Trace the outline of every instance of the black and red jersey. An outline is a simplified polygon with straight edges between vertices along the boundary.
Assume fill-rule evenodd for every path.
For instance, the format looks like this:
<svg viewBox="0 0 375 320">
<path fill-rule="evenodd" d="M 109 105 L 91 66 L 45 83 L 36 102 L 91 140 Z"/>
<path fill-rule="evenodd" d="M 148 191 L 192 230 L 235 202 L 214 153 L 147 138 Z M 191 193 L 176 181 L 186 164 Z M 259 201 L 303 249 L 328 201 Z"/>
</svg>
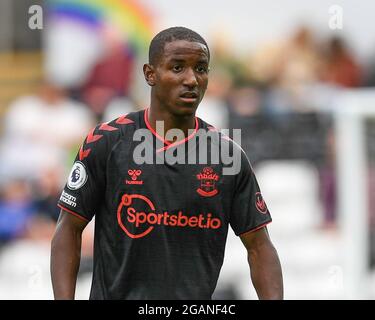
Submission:
<svg viewBox="0 0 375 320">
<path fill-rule="evenodd" d="M 185 139 L 174 143 L 163 140 L 149 125 L 147 110 L 128 114 L 110 122 L 99 125 L 89 133 L 79 151 L 58 204 L 61 208 L 82 219 L 90 220 L 95 216 L 94 265 L 90 299 L 211 299 L 223 261 L 229 223 L 237 235 L 258 229 L 270 222 L 271 218 L 260 192 L 258 184 L 248 159 L 240 147 L 201 119 L 196 118 L 196 129 Z M 240 151 L 240 171 L 233 175 L 223 175 L 223 169 L 227 164 L 207 157 L 207 161 L 191 161 L 191 155 L 204 144 L 197 138 L 199 132 L 216 132 L 216 144 L 225 143 Z M 168 163 L 160 161 L 165 152 L 178 153 L 183 148 L 187 162 Z M 133 156 L 139 152 L 142 143 L 147 149 L 140 152 L 146 153 L 153 159 L 152 163 L 141 163 Z M 137 139 L 137 132 L 150 133 L 149 138 Z M 204 143 L 208 154 L 212 154 L 212 143 Z M 196 138 L 196 144 L 189 143 Z"/>
</svg>

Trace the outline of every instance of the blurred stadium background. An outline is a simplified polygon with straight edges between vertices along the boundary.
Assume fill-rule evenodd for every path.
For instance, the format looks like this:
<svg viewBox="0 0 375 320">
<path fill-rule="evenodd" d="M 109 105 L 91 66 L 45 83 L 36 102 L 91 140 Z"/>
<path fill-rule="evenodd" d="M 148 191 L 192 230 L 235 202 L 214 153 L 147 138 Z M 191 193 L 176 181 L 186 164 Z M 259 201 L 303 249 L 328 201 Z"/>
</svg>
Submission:
<svg viewBox="0 0 375 320">
<path fill-rule="evenodd" d="M 212 58 L 209 89 L 198 111 L 198 116 L 220 128 L 242 128 L 242 145 L 252 162 L 273 219 L 269 231 L 279 254 L 283 268 L 286 299 L 375 299 L 375 165 L 375 122 L 375 45 L 373 16 L 375 3 L 369 0 L 354 1 L 337 1 L 319 0 L 308 3 L 295 0 L 270 1 L 214 0 L 179 2 L 168 0 L 0 0 L 0 299 L 53 299 L 49 270 L 50 243 L 59 211 L 56 204 L 74 157 L 87 132 L 98 122 L 107 121 L 121 114 L 147 107 L 149 92 L 143 78 L 141 65 L 147 60 L 148 43 L 154 34 L 165 27 L 180 25 L 189 27 L 204 35 L 210 46 Z M 225 260 L 215 295 L 216 299 L 255 299 L 256 295 L 251 285 L 245 250 L 239 239 L 230 231 Z M 83 253 L 76 293 L 78 299 L 88 299 L 91 281 L 93 221 L 84 233 Z M 31 5 L 40 5 L 43 9 L 43 30 L 29 27 Z M 343 28 L 333 29 L 329 27 L 337 8 L 342 9 Z"/>
</svg>

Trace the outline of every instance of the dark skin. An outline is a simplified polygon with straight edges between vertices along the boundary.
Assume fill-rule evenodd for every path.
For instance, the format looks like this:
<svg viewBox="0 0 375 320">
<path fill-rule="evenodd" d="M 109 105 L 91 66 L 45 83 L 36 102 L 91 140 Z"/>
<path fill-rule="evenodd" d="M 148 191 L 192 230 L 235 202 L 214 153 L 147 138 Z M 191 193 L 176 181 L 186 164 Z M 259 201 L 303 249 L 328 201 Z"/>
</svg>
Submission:
<svg viewBox="0 0 375 320">
<path fill-rule="evenodd" d="M 73 300 L 75 296 L 76 281 L 80 263 L 82 237 L 82 233 L 88 223 L 88 222 L 78 218 L 71 214 L 62 210 L 61 210 L 56 229 L 51 245 L 51 276 L 55 300 Z"/>
<path fill-rule="evenodd" d="M 208 84 L 209 58 L 207 49 L 202 43 L 177 40 L 166 44 L 161 58 L 154 64 L 145 64 L 143 70 L 146 81 L 151 87 L 151 101 L 149 113 L 149 121 L 152 127 L 156 128 L 156 121 L 164 121 L 164 131 L 175 128 L 180 128 L 187 136 L 187 130 L 195 128 L 195 112 L 204 95 Z M 78 218 L 67 212 L 61 210 L 60 216 L 52 242 L 51 251 L 51 274 L 55 299 L 74 299 L 76 282 L 80 259 L 82 233 L 88 222 Z M 259 299 L 283 299 L 283 283 L 280 263 L 277 253 L 270 240 L 266 227 L 264 227 L 253 232 L 248 232 L 240 236 L 241 240 L 248 251 L 248 261 L 251 273 L 251 278 Z"/>
<path fill-rule="evenodd" d="M 266 226 L 253 232 L 248 232 L 240 235 L 240 238 L 247 250 L 248 256 L 248 262 L 250 269 L 252 282 L 260 300 L 279 300 L 283 299 L 283 280 L 281 267 L 277 252 L 271 241 Z"/>
</svg>

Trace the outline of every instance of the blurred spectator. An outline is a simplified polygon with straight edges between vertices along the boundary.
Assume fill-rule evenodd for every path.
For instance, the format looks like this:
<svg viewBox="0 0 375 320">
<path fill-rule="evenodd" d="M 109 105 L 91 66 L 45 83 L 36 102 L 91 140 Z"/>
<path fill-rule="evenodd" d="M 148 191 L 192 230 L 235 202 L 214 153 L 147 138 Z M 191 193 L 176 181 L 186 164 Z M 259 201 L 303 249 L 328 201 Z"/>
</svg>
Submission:
<svg viewBox="0 0 375 320">
<path fill-rule="evenodd" d="M 290 108 L 297 111 L 303 111 L 310 109 L 309 101 L 306 101 L 305 96 L 309 89 L 318 79 L 318 69 L 321 62 L 318 53 L 315 39 L 311 30 L 304 26 L 300 26 L 295 32 L 282 50 L 281 52 L 279 73 L 277 76 L 276 84 L 280 86 L 288 94 L 290 101 Z"/>
<path fill-rule="evenodd" d="M 60 168 L 53 168 L 47 169 L 45 171 L 33 185 L 35 204 L 37 210 L 40 217 L 45 219 L 46 221 L 55 222 L 58 220 L 60 210 L 56 204 L 61 194 L 61 189 L 60 189 L 62 177 L 65 177 L 64 171 Z"/>
<path fill-rule="evenodd" d="M 259 90 L 248 85 L 243 85 L 233 88 L 230 93 L 228 100 L 230 108 L 238 115 L 243 116 L 251 116 L 259 112 L 261 107 L 262 101 L 262 96 Z"/>
<path fill-rule="evenodd" d="M 249 83 L 251 79 L 249 72 L 249 68 L 247 68 L 245 64 L 241 59 L 234 55 L 233 45 L 232 44 L 230 38 L 223 30 L 218 30 L 214 36 L 214 38 L 210 47 L 212 52 L 211 57 L 210 63 L 212 71 L 210 74 L 210 82 L 211 78 L 215 78 L 215 75 L 219 76 L 224 81 L 223 85 L 223 89 L 227 90 L 234 86 L 236 86 L 245 82 Z"/>
<path fill-rule="evenodd" d="M 133 78 L 133 70 L 136 57 L 133 49 L 125 46 L 122 38 L 115 30 L 107 28 L 103 33 L 106 46 L 104 55 L 94 67 L 81 91 L 81 100 L 86 103 L 96 116 L 100 122 L 106 109 L 112 99 L 119 97 L 129 97 Z"/>
<path fill-rule="evenodd" d="M 345 42 L 342 38 L 336 36 L 331 38 L 328 42 L 327 51 L 324 55 L 325 60 L 322 66 L 322 80 L 329 83 L 339 86 L 344 87 L 358 87 L 361 83 L 362 74 L 360 66 L 347 46 Z"/>
<path fill-rule="evenodd" d="M 228 116 L 230 111 L 242 116 L 246 115 L 248 116 L 258 112 L 260 108 L 260 99 L 258 91 L 254 86 L 251 67 L 242 59 L 234 55 L 233 46 L 229 37 L 225 31 L 221 30 L 214 35 L 213 45 L 211 46 L 212 54 L 210 80 L 207 91 L 206 96 L 197 110 L 197 115 L 218 128 L 228 128 L 229 123 Z"/>
<path fill-rule="evenodd" d="M 321 62 L 317 47 L 315 38 L 311 30 L 305 26 L 301 26 L 295 30 L 290 38 L 283 41 L 276 41 L 260 46 L 250 55 L 248 68 L 251 70 L 253 78 L 265 88 L 263 98 L 266 100 L 261 104 L 265 107 L 265 112 L 271 115 L 278 115 L 282 114 L 286 115 L 291 112 L 302 112 L 311 110 L 310 100 L 306 98 L 312 86 L 316 84 L 318 80 L 318 73 Z"/>
<path fill-rule="evenodd" d="M 254 51 L 249 54 L 248 60 L 247 67 L 251 69 L 252 74 L 254 78 L 258 83 L 270 85 L 274 85 L 278 78 L 281 73 L 283 61 L 281 57 L 283 53 L 285 45 L 284 41 L 271 41 L 271 42 L 257 46 Z"/>
<path fill-rule="evenodd" d="M 42 86 L 36 95 L 21 97 L 11 104 L 4 118 L 4 132 L 0 155 L 0 176 L 11 178 L 20 177 L 28 179 L 36 179 L 45 174 L 47 168 L 54 168 L 68 165 L 70 148 L 77 149 L 83 138 L 94 124 L 92 116 L 88 110 L 81 104 L 73 101 L 68 98 L 63 90 L 47 83 Z"/>
<path fill-rule="evenodd" d="M 324 230 L 332 230 L 336 228 L 337 218 L 337 181 L 335 164 L 336 162 L 336 151 L 335 138 L 333 129 L 330 129 L 327 134 L 326 138 L 325 151 L 325 161 L 319 169 L 319 179 L 320 187 L 319 185 L 320 196 L 322 204 L 323 210 L 323 218 L 320 227 Z"/>
<path fill-rule="evenodd" d="M 28 184 L 24 181 L 20 180 L 14 180 L 1 187 L 2 191 L 0 195 L 0 248 L 5 244 L 15 239 L 23 237 L 27 230 L 27 226 L 35 212 L 31 198 L 31 191 Z"/>
</svg>

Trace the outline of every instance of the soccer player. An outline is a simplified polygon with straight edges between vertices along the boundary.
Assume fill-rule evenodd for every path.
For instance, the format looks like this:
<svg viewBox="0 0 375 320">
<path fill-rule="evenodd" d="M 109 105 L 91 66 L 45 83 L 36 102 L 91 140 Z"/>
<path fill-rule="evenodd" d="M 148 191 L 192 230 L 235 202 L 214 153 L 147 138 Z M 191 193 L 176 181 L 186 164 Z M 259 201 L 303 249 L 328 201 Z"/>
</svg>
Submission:
<svg viewBox="0 0 375 320">
<path fill-rule="evenodd" d="M 143 69 L 146 81 L 151 88 L 151 100 L 149 108 L 122 116 L 110 122 L 101 124 L 89 132 L 78 154 L 58 204 L 61 212 L 51 247 L 51 274 L 55 299 L 74 299 L 76 281 L 80 260 L 81 234 L 87 224 L 95 216 L 94 261 L 92 285 L 90 299 L 211 299 L 223 261 L 226 240 L 229 224 L 240 238 L 247 249 L 252 282 L 260 299 L 283 299 L 282 273 L 277 253 L 270 240 L 266 225 L 272 220 L 261 194 L 255 175 L 245 154 L 236 143 L 199 118 L 195 117 L 196 110 L 206 91 L 208 80 L 210 53 L 206 42 L 198 33 L 183 27 L 174 27 L 162 31 L 153 38 L 149 50 L 149 62 Z M 227 157 L 219 157 L 228 146 L 231 154 L 239 154 L 239 160 L 231 172 Z M 170 129 L 179 129 L 176 134 L 167 136 Z M 202 152 L 209 156 L 201 160 Z"/>
</svg>

